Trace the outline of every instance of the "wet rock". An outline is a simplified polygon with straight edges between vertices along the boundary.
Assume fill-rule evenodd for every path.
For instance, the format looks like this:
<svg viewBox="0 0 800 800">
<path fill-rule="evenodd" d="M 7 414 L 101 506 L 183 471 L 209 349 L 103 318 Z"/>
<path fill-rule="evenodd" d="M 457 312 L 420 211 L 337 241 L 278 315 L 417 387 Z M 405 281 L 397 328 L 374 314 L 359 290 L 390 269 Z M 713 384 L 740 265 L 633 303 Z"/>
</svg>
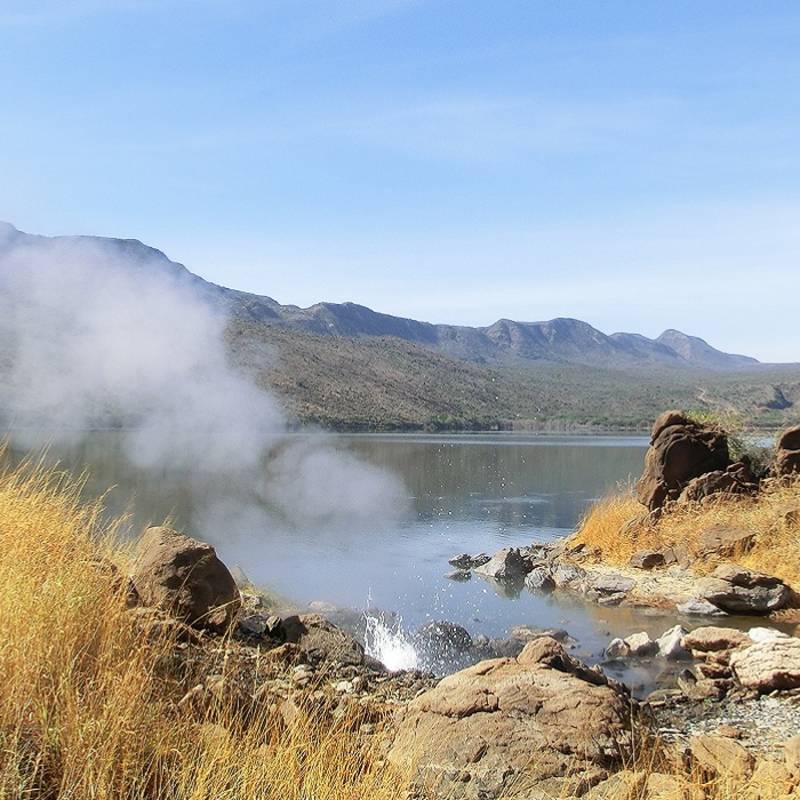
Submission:
<svg viewBox="0 0 800 800">
<path fill-rule="evenodd" d="M 658 651 L 658 644 L 645 632 L 639 632 L 626 637 L 623 641 L 628 647 L 632 656 L 643 657 L 653 655 Z"/>
<path fill-rule="evenodd" d="M 618 637 L 611 640 L 605 649 L 604 652 L 605 657 L 609 659 L 623 659 L 628 657 L 632 654 L 629 645 L 621 638 Z"/>
<path fill-rule="evenodd" d="M 484 553 L 473 555 L 466 553 L 462 553 L 448 560 L 449 564 L 461 570 L 473 569 L 483 565 L 490 561 L 490 556 Z"/>
<path fill-rule="evenodd" d="M 620 594 L 625 595 L 636 586 L 636 581 L 632 578 L 616 573 L 607 572 L 599 573 L 588 572 L 585 577 L 586 584 L 589 590 L 601 596 Z"/>
<path fill-rule="evenodd" d="M 749 636 L 738 629 L 714 626 L 705 626 L 696 629 L 684 636 L 683 641 L 683 646 L 691 651 L 706 652 L 712 651 L 729 650 L 749 642 Z"/>
<path fill-rule="evenodd" d="M 684 487 L 693 479 L 710 472 L 727 469 L 730 464 L 727 437 L 716 428 L 697 423 L 678 411 L 669 411 L 661 415 L 654 424 L 650 445 L 645 458 L 645 468 L 636 488 L 639 501 L 652 510 L 663 507 L 666 502 L 677 499 Z"/>
<path fill-rule="evenodd" d="M 530 568 L 528 562 L 523 559 L 518 548 L 504 548 L 493 555 L 489 561 L 475 569 L 476 574 L 498 580 L 522 581 Z"/>
<path fill-rule="evenodd" d="M 415 768 L 419 783 L 427 783 L 434 792 L 454 798 L 528 798 L 547 781 L 552 790 L 578 772 L 589 785 L 598 782 L 630 755 L 630 701 L 621 687 L 608 681 L 600 672 L 588 668 L 571 658 L 560 644 L 549 638 L 528 643 L 518 658 L 488 660 L 444 678 L 437 686 L 411 702 L 399 726 L 397 736 L 389 753 L 389 760 L 402 769 Z"/>
<path fill-rule="evenodd" d="M 473 645 L 473 640 L 468 631 L 460 625 L 444 620 L 432 620 L 421 626 L 414 634 L 414 643 L 418 650 L 436 657 L 446 657 L 466 653 Z"/>
<path fill-rule="evenodd" d="M 646 570 L 650 570 L 655 568 L 665 566 L 666 560 L 664 552 L 660 550 L 643 550 L 637 552 L 632 555 L 629 561 L 629 566 L 639 569 Z"/>
<path fill-rule="evenodd" d="M 774 472 L 780 476 L 786 476 L 800 473 L 800 426 L 795 426 L 784 431 L 778 439 L 777 443 L 774 467 Z"/>
<path fill-rule="evenodd" d="M 742 686 L 762 692 L 800 688 L 800 639 L 788 637 L 754 643 L 745 649 L 741 649 L 732 653 L 730 659 L 731 668 Z"/>
<path fill-rule="evenodd" d="M 668 660 L 678 660 L 688 658 L 689 654 L 683 643 L 683 639 L 687 633 L 686 629 L 679 625 L 677 625 L 667 631 L 660 637 L 656 641 L 659 655 Z"/>
<path fill-rule="evenodd" d="M 707 735 L 695 735 L 689 741 L 689 754 L 694 765 L 709 779 L 713 779 L 724 776 L 730 778 L 747 779 L 751 774 L 755 765 L 755 759 L 751 753 L 735 740 L 726 737 Z"/>
<path fill-rule="evenodd" d="M 697 590 L 700 597 L 729 613 L 764 614 L 783 608 L 791 598 L 791 590 L 778 578 L 749 570 L 732 564 L 725 564 L 717 568 L 710 576 L 700 580 L 697 585 Z"/>
<path fill-rule="evenodd" d="M 756 535 L 753 531 L 743 528 L 732 527 L 725 525 L 716 525 L 702 532 L 697 539 L 698 554 L 702 556 L 717 555 L 728 557 L 738 556 L 750 550 L 756 540 Z"/>
<path fill-rule="evenodd" d="M 698 598 L 681 603 L 676 606 L 677 612 L 690 616 L 728 616 L 726 612 L 714 605 L 707 600 Z"/>
<path fill-rule="evenodd" d="M 138 543 L 131 578 L 139 598 L 144 605 L 160 608 L 180 620 L 197 627 L 220 631 L 226 630 L 234 620 L 241 604 L 239 591 L 231 574 L 219 558 L 211 545 L 195 540 L 166 527 L 151 527 L 145 531 Z"/>
<path fill-rule="evenodd" d="M 536 567 L 525 577 L 525 585 L 531 592 L 540 592 L 544 593 L 553 591 L 555 588 L 555 583 L 551 575 L 549 570 L 543 567 Z"/>
<path fill-rule="evenodd" d="M 290 616 L 283 620 L 282 626 L 287 643 L 297 645 L 311 664 L 330 662 L 342 665 L 360 665 L 364 663 L 364 648 L 354 638 L 317 613 Z"/>
</svg>

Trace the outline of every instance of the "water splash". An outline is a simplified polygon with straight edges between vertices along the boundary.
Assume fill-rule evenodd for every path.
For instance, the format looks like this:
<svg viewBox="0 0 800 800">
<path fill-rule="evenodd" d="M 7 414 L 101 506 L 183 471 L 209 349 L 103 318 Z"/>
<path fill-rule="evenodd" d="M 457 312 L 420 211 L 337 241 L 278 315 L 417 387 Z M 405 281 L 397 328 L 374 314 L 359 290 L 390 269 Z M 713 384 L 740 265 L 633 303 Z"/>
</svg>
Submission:
<svg viewBox="0 0 800 800">
<path fill-rule="evenodd" d="M 414 670 L 420 668 L 420 659 L 412 640 L 403 629 L 401 617 L 388 623 L 384 616 L 367 613 L 365 617 L 366 628 L 365 633 L 365 649 L 367 654 L 381 662 L 387 669 L 393 672 L 404 670 Z"/>
</svg>

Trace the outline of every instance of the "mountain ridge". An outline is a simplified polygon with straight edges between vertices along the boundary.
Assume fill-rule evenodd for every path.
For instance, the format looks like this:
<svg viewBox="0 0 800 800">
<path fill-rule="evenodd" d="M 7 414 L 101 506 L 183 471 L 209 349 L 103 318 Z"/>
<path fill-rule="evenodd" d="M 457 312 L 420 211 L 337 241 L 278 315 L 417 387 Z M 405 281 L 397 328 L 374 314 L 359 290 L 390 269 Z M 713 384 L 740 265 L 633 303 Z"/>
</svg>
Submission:
<svg viewBox="0 0 800 800">
<path fill-rule="evenodd" d="M 92 242 L 144 265 L 148 263 L 170 271 L 177 279 L 189 283 L 210 302 L 218 305 L 238 318 L 324 336 L 373 337 L 394 337 L 436 350 L 448 356 L 477 363 L 512 364 L 516 362 L 541 361 L 621 368 L 654 367 L 723 370 L 762 366 L 752 357 L 722 352 L 700 338 L 669 328 L 654 340 L 635 332 L 606 334 L 581 320 L 565 317 L 533 322 L 500 319 L 488 326 L 474 326 L 439 324 L 386 314 L 354 302 L 337 303 L 322 301 L 305 308 L 282 304 L 273 298 L 226 287 L 207 281 L 161 251 L 138 240 L 88 236 L 65 236 L 45 237 L 21 232 L 9 223 L 0 223 L 0 249 L 7 240 L 49 241 L 59 243 Z"/>
</svg>

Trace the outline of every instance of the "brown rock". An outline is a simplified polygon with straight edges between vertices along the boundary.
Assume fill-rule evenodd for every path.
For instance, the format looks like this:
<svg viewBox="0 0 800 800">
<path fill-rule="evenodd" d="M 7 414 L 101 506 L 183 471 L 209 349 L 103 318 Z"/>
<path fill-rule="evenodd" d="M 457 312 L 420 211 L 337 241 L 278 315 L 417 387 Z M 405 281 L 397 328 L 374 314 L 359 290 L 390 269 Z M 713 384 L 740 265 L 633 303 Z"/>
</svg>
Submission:
<svg viewBox="0 0 800 800">
<path fill-rule="evenodd" d="M 691 758 L 697 767 L 710 778 L 724 777 L 744 780 L 750 776 L 755 765 L 755 760 L 752 754 L 737 742 L 730 738 L 710 735 L 695 735 L 689 741 L 689 750 Z"/>
<path fill-rule="evenodd" d="M 485 661 L 443 679 L 437 686 L 410 703 L 389 754 L 390 761 L 402 768 L 414 767 L 417 782 L 451 798 L 528 798 L 544 781 L 565 780 L 576 773 L 597 783 L 630 754 L 630 701 L 624 691 L 601 673 L 577 662 L 553 639 L 540 639 L 528 644 L 517 659 L 504 658 Z"/>
<path fill-rule="evenodd" d="M 704 474 L 689 481 L 680 493 L 678 500 L 679 504 L 702 503 L 714 498 L 754 494 L 758 488 L 757 482 L 750 469 L 749 462 L 738 462 L 731 465 L 725 470 L 715 470 Z"/>
<path fill-rule="evenodd" d="M 142 536 L 137 545 L 137 554 L 131 578 L 143 605 L 161 608 L 178 619 L 196 627 L 222 631 L 228 628 L 235 617 L 240 605 L 239 591 L 227 567 L 219 560 L 213 547 L 205 543 L 192 539 L 166 527 L 150 527 Z"/>
<path fill-rule="evenodd" d="M 785 764 L 789 774 L 792 779 L 796 780 L 800 779 L 800 734 L 787 740 L 783 745 Z"/>
<path fill-rule="evenodd" d="M 800 473 L 800 425 L 788 429 L 780 435 L 777 442 L 774 471 L 778 476 L 785 476 Z"/>
<path fill-rule="evenodd" d="M 693 651 L 699 651 L 703 653 L 710 651 L 729 650 L 750 641 L 747 634 L 737 629 L 717 626 L 703 626 L 692 631 L 684 637 L 683 642 L 684 647 Z"/>
<path fill-rule="evenodd" d="M 664 552 L 657 550 L 644 550 L 636 552 L 632 555 L 628 564 L 632 567 L 644 570 L 649 570 L 666 565 L 666 558 Z"/>
<path fill-rule="evenodd" d="M 700 534 L 697 541 L 698 551 L 701 556 L 706 556 L 714 554 L 730 557 L 737 556 L 747 552 L 754 544 L 756 535 L 753 531 L 743 528 L 739 528 L 722 525 L 716 525 L 707 529 Z"/>
<path fill-rule="evenodd" d="M 686 485 L 692 480 L 710 472 L 727 469 L 730 464 L 727 437 L 715 428 L 694 422 L 679 412 L 671 411 L 661 415 L 654 424 L 651 443 L 645 458 L 645 469 L 637 485 L 637 496 L 642 503 L 652 510 L 660 508 L 668 501 L 677 499 Z"/>
<path fill-rule="evenodd" d="M 800 639 L 787 637 L 774 639 L 757 643 L 745 649 L 738 650 L 731 655 L 731 667 L 740 683 L 745 687 L 764 692 L 779 689 L 791 689 L 800 687 Z"/>
</svg>

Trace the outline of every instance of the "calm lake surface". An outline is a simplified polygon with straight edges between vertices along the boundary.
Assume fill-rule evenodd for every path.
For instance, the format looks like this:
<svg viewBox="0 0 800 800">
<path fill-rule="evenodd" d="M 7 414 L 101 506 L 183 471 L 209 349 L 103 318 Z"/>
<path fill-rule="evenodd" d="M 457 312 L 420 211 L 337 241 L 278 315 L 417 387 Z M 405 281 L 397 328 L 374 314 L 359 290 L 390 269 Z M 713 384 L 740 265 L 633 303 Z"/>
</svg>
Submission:
<svg viewBox="0 0 800 800">
<path fill-rule="evenodd" d="M 493 552 L 500 548 L 551 539 L 572 531 L 591 502 L 641 473 L 647 439 L 633 436 L 558 436 L 503 434 L 424 435 L 418 434 L 328 436 L 329 446 L 351 453 L 398 476 L 409 498 L 408 509 L 398 518 L 384 519 L 379 509 L 370 519 L 330 527 L 274 518 L 231 476 L 194 475 L 191 471 L 135 468 L 126 458 L 120 434 L 99 431 L 70 449 L 53 447 L 51 454 L 72 468 L 89 470 L 88 495 L 99 495 L 113 485 L 106 502 L 111 512 L 132 510 L 132 532 L 170 517 L 174 526 L 214 544 L 225 563 L 239 567 L 253 583 L 270 589 L 302 607 L 314 600 L 355 609 L 375 608 L 398 614 L 408 631 L 431 619 L 445 619 L 464 625 L 472 634 L 501 635 L 516 624 L 564 628 L 579 642 L 578 655 L 596 661 L 610 638 L 643 629 L 659 636 L 675 619 L 662 613 L 603 608 L 567 595 L 535 596 L 526 591 L 512 594 L 475 576 L 467 582 L 455 582 L 445 577 L 451 569 L 446 560 L 459 552 Z"/>
</svg>

